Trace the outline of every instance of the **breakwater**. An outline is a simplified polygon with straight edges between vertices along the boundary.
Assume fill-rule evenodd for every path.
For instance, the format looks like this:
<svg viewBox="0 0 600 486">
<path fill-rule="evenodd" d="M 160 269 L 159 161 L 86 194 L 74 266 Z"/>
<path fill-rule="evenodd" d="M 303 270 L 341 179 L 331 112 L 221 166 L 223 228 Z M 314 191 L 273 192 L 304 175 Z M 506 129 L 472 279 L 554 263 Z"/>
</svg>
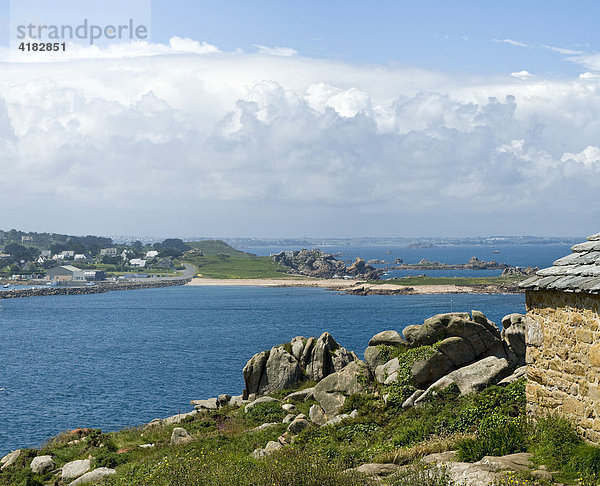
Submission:
<svg viewBox="0 0 600 486">
<path fill-rule="evenodd" d="M 50 287 L 21 289 L 9 290 L 0 292 L 0 299 L 5 299 L 56 295 L 81 295 L 103 293 L 122 290 L 135 290 L 139 289 L 163 287 L 178 286 L 184 285 L 190 282 L 191 278 L 183 278 L 170 280 L 145 282 L 127 282 L 98 284 L 88 287 Z"/>
</svg>

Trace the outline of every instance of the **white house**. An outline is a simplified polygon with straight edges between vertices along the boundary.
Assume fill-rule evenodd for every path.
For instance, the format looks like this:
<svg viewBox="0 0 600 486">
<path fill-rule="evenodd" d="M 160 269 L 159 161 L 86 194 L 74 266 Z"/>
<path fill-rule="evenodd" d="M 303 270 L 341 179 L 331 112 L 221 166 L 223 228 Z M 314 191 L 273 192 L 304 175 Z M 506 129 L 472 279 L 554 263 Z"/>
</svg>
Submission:
<svg viewBox="0 0 600 486">
<path fill-rule="evenodd" d="M 145 257 L 146 259 L 150 259 L 154 258 L 158 256 L 159 252 L 155 250 L 152 250 L 147 252 Z"/>
<path fill-rule="evenodd" d="M 106 248 L 100 250 L 100 256 L 116 257 L 117 255 L 117 248 Z"/>
<path fill-rule="evenodd" d="M 130 266 L 137 267 L 145 267 L 146 263 L 146 260 L 144 259 L 131 259 L 129 263 L 130 263 Z"/>
</svg>

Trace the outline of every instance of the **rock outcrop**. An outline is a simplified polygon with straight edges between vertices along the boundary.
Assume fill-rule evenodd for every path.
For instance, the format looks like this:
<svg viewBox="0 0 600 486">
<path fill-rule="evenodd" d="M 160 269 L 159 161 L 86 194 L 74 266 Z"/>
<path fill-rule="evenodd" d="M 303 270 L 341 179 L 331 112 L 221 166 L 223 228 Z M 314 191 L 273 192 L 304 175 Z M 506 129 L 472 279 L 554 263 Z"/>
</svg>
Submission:
<svg viewBox="0 0 600 486">
<path fill-rule="evenodd" d="M 54 461 L 51 456 L 47 455 L 41 455 L 43 456 L 38 456 L 33 459 L 30 465 L 31 471 L 36 474 L 42 474 L 47 472 L 53 470 L 55 465 Z"/>
<path fill-rule="evenodd" d="M 170 444 L 174 446 L 186 444 L 192 442 L 194 439 L 185 428 L 177 427 L 173 429 L 170 441 Z"/>
<path fill-rule="evenodd" d="M 362 393 L 366 391 L 369 378 L 369 371 L 365 362 L 360 360 L 352 362 L 342 370 L 328 376 L 319 382 L 314 388 L 313 396 L 323 410 L 327 418 L 330 419 L 339 413 L 347 397 L 354 394 Z"/>
<path fill-rule="evenodd" d="M 288 268 L 288 273 L 293 274 L 322 278 L 333 278 L 352 277 L 364 280 L 378 280 L 383 271 L 375 268 L 368 264 L 361 258 L 357 258 L 352 264 L 348 266 L 343 262 L 338 260 L 332 255 L 317 249 L 310 250 L 306 249 L 298 251 L 288 251 L 282 252 L 272 257 L 274 261 Z"/>
<path fill-rule="evenodd" d="M 502 331 L 480 311 L 475 310 L 470 313 L 439 314 L 425 320 L 422 325 L 413 325 L 403 328 L 404 339 L 392 331 L 385 331 L 374 336 L 365 351 L 365 359 L 377 382 L 385 387 L 394 385 L 402 372 L 403 385 L 410 385 L 414 391 L 410 397 L 406 395 L 402 407 L 406 408 L 422 403 L 433 395 L 454 385 L 460 393 L 465 394 L 481 390 L 504 380 L 503 386 L 525 375 L 522 369 L 509 377 L 513 370 L 524 363 L 525 353 L 525 332 L 524 317 L 518 313 L 504 317 Z M 401 363 L 398 356 L 411 349 L 415 349 L 419 356 L 408 364 L 406 360 Z M 406 383 L 407 373 L 411 379 Z M 410 370 L 401 368 L 410 365 Z"/>
<path fill-rule="evenodd" d="M 342 369 L 351 362 L 357 359 L 356 354 L 341 347 L 329 333 L 325 332 L 318 339 L 312 338 L 295 337 L 290 343 L 274 347 L 269 351 L 264 351 L 256 354 L 248 361 L 243 371 L 245 386 L 243 397 L 247 398 L 251 396 L 262 395 L 288 389 L 294 388 L 307 379 L 319 381 L 325 377 Z"/>
<path fill-rule="evenodd" d="M 79 477 L 88 472 L 91 466 L 91 463 L 89 459 L 84 459 L 82 460 L 76 460 L 65 464 L 62 468 L 62 472 L 61 476 L 62 480 L 70 480 Z"/>
<path fill-rule="evenodd" d="M 524 365 L 525 363 L 526 346 L 525 337 L 525 316 L 516 313 L 505 316 L 502 320 L 503 329 L 501 335 L 503 341 L 515 354 L 519 365 Z"/>
<path fill-rule="evenodd" d="M 21 449 L 17 449 L 17 450 L 10 452 L 0 459 L 0 466 L 1 464 L 0 470 L 2 470 L 14 464 L 21 455 L 23 451 Z"/>
<path fill-rule="evenodd" d="M 506 472 L 526 472 L 532 474 L 532 476 L 540 478 L 543 475 L 535 474 L 540 472 L 545 473 L 544 479 L 552 481 L 552 476 L 545 471 L 530 471 L 534 465 L 531 461 L 531 454 L 527 453 L 517 453 L 504 456 L 486 456 L 482 459 L 474 463 L 459 462 L 455 452 L 451 451 L 449 452 L 433 454 L 424 457 L 423 462 L 427 464 L 435 464 L 442 465 L 451 481 L 455 484 L 467 484 L 471 486 L 487 486 L 492 484 L 503 483 L 507 481 Z"/>
<path fill-rule="evenodd" d="M 116 474 L 116 470 L 111 468 L 101 467 L 86 473 L 74 481 L 70 483 L 70 486 L 77 486 L 83 484 L 88 484 L 101 482 L 105 477 Z"/>
</svg>

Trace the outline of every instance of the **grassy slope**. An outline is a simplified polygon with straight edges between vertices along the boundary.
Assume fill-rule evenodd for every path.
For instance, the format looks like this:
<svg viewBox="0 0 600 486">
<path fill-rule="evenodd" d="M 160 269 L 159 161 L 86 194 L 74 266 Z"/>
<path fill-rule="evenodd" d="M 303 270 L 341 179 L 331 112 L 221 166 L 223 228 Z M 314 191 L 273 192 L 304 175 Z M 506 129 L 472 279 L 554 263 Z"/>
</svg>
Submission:
<svg viewBox="0 0 600 486">
<path fill-rule="evenodd" d="M 219 240 L 206 240 L 197 242 L 187 242 L 188 245 L 203 252 L 204 256 L 186 258 L 184 261 L 196 266 L 200 275 L 207 278 L 232 279 L 237 278 L 279 278 L 288 276 L 286 268 L 274 262 L 270 257 L 253 255 L 236 249 Z"/>
<path fill-rule="evenodd" d="M 398 407 L 387 408 L 371 394 L 350 397 L 343 411 L 359 410 L 359 417 L 335 426 L 322 428 L 314 427 L 301 432 L 293 446 L 264 459 L 256 460 L 249 456 L 253 450 L 277 439 L 286 429 L 286 423 L 254 433 L 251 429 L 265 422 L 281 422 L 285 414 L 278 403 L 259 404 L 248 414 L 241 408 L 226 407 L 220 410 L 201 413 L 181 424 L 196 440 L 191 444 L 174 447 L 169 444 L 174 425 L 147 429 L 139 427 L 106 434 L 97 434 L 76 444 L 68 444 L 74 437 L 63 434 L 49 441 L 40 451 L 28 450 L 17 465 L 0 472 L 0 484 L 19 484 L 31 475 L 27 466 L 37 453 L 52 455 L 58 468 L 67 462 L 92 455 L 95 459 L 94 466 L 116 467 L 118 475 L 107 482 L 111 485 L 130 485 L 145 484 L 185 486 L 194 484 L 211 485 L 286 485 L 290 484 L 323 486 L 371 484 L 364 479 L 343 474 L 345 469 L 374 461 L 409 463 L 421 454 L 456 448 L 458 440 L 504 418 L 511 420 L 524 413 L 524 382 L 508 388 L 492 387 L 482 394 L 468 397 L 447 396 L 418 409 L 403 411 Z M 315 402 L 295 402 L 298 411 L 307 415 L 309 407 Z M 49 481 L 51 474 L 29 478 Z M 138 445 L 153 443 L 154 448 L 142 449 Z"/>
<path fill-rule="evenodd" d="M 241 486 L 294 485 L 319 486 L 389 484 L 404 486 L 451 486 L 449 480 L 438 473 L 426 474 L 416 466 L 410 466 L 407 477 L 375 483 L 343 471 L 367 462 L 394 462 L 398 464 L 415 464 L 422 455 L 456 449 L 465 460 L 475 461 L 486 455 L 501 455 L 528 450 L 534 453 L 534 461 L 563 472 L 556 477 L 563 483 L 591 486 L 597 484 L 600 471 L 600 449 L 583 444 L 569 424 L 556 419 L 540 420 L 539 425 L 529 425 L 525 419 L 525 379 L 504 388 L 493 386 L 478 394 L 459 396 L 452 391 L 441 394 L 418 408 L 403 410 L 398 406 L 387 406 L 373 393 L 386 391 L 380 386 L 363 395 L 354 395 L 348 399 L 343 411 L 358 410 L 358 417 L 330 427 L 311 427 L 301 432 L 291 446 L 260 460 L 251 458 L 251 452 L 284 434 L 287 426 L 281 422 L 285 414 L 278 403 L 265 403 L 255 406 L 249 414 L 241 408 L 227 407 L 214 411 L 200 413 L 178 425 L 133 428 L 105 434 L 96 432 L 76 444 L 72 444 L 73 436 L 62 434 L 51 440 L 39 450 L 28 449 L 15 465 L 0 471 L 0 484 L 48 485 L 53 474 L 33 475 L 27 466 L 36 455 L 51 454 L 58 468 L 70 461 L 93 456 L 93 467 L 115 467 L 118 473 L 102 484 L 114 486 L 137 485 L 216 485 L 228 484 Z M 192 443 L 180 446 L 170 446 L 171 433 L 176 426 L 183 426 L 195 438 Z M 526 472 L 494 484 L 498 486 L 548 485 L 534 481 Z M 312 402 L 294 402 L 299 412 L 307 414 Z M 266 422 L 280 422 L 276 426 L 258 431 L 252 429 Z M 141 449 L 140 444 L 154 444 L 153 448 Z"/>
<path fill-rule="evenodd" d="M 252 255 L 236 249 L 221 240 L 201 240 L 203 241 L 186 242 L 187 245 L 194 249 L 203 251 L 205 255 L 209 255 L 224 254 L 246 257 L 252 256 Z"/>
</svg>

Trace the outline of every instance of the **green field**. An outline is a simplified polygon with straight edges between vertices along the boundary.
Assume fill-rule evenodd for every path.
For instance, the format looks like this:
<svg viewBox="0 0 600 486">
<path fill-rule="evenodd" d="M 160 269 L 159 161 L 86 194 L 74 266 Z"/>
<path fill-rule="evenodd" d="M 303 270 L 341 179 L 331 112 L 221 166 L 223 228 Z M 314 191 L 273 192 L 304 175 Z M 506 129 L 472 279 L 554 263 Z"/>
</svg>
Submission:
<svg viewBox="0 0 600 486">
<path fill-rule="evenodd" d="M 184 255 L 181 260 L 196 266 L 199 275 L 206 278 L 229 279 L 245 279 L 278 278 L 287 276 L 286 268 L 274 262 L 270 257 L 253 255 L 236 249 L 219 240 L 206 240 L 202 241 L 185 243 L 195 250 L 203 251 L 203 256 L 191 254 Z"/>
<path fill-rule="evenodd" d="M 468 286 L 493 285 L 515 285 L 526 278 L 521 276 L 499 277 L 438 277 L 417 276 L 413 277 L 399 278 L 369 282 L 375 284 L 391 284 L 408 286 L 431 285 L 445 285 Z"/>
<path fill-rule="evenodd" d="M 195 266 L 202 277 L 223 279 L 274 278 L 279 278 L 287 276 L 286 269 L 282 266 L 276 263 L 268 257 L 246 256 L 232 256 L 221 254 L 219 255 L 207 255 L 199 257 L 185 258 L 184 261 Z"/>
</svg>

